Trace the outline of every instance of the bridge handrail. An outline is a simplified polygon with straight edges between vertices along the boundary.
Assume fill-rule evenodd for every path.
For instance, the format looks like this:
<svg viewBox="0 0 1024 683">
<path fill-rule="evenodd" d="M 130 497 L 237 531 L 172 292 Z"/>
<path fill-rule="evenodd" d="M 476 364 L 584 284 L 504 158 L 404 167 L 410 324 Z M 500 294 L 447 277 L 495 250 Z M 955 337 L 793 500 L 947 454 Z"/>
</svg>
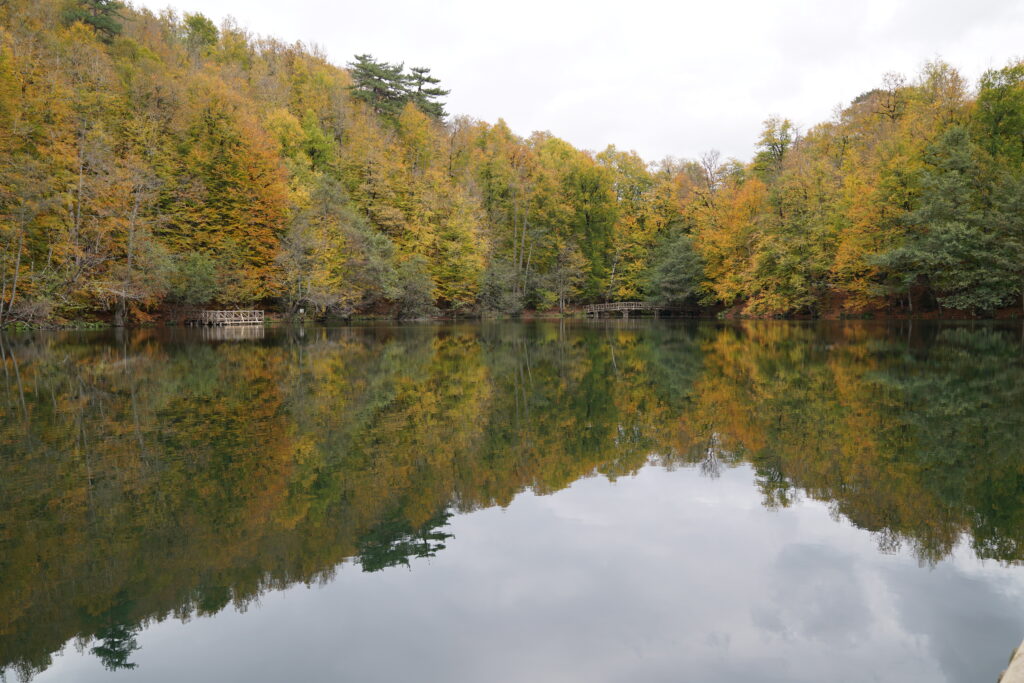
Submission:
<svg viewBox="0 0 1024 683">
<path fill-rule="evenodd" d="M 240 324 L 261 324 L 265 321 L 264 310 L 196 310 L 186 314 L 185 319 L 195 321 L 201 324 L 223 325 Z"/>
<path fill-rule="evenodd" d="M 654 304 L 649 302 L 635 301 L 630 301 L 626 302 L 616 302 L 597 304 L 589 304 L 584 307 L 585 312 L 601 312 L 612 311 L 635 310 L 645 310 L 655 308 Z"/>
</svg>

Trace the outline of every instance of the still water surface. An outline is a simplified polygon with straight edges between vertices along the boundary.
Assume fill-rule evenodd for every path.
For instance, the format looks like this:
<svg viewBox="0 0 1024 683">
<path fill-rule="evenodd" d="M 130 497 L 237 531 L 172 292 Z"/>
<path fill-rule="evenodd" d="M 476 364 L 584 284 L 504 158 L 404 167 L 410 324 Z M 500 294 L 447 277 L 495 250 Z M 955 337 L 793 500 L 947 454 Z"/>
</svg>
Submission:
<svg viewBox="0 0 1024 683">
<path fill-rule="evenodd" d="M 993 681 L 1024 634 L 1024 356 L 1020 327 L 763 323 L 614 322 L 501 324 L 19 335 L 4 337 L 0 403 L 0 665 L 9 681 L 545 681 Z"/>
</svg>

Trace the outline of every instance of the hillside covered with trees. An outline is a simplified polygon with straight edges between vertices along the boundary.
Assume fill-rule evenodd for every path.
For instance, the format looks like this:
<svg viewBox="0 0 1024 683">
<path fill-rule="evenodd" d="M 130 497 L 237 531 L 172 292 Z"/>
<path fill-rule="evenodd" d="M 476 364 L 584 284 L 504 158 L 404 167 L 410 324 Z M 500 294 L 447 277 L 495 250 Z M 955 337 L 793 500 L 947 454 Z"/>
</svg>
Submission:
<svg viewBox="0 0 1024 683">
<path fill-rule="evenodd" d="M 492 124 L 446 113 L 442 83 L 425 67 L 409 68 L 358 54 L 345 68 L 330 63 L 319 49 L 254 36 L 230 21 L 219 27 L 202 15 L 155 14 L 108 0 L 7 0 L 0 4 L 0 322 L 48 323 L 107 315 L 117 324 L 149 321 L 178 306 L 254 306 L 335 315 L 515 314 L 526 309 L 559 310 L 585 302 L 647 299 L 762 316 L 962 311 L 975 316 L 1024 305 L 1024 60 L 986 73 L 975 87 L 944 62 L 931 62 L 912 80 L 891 74 L 828 121 L 801 132 L 786 118 L 767 119 L 753 161 L 722 160 L 713 151 L 696 160 L 667 159 L 654 164 L 612 146 L 593 154 L 542 131 L 520 138 L 502 120 Z"/>
</svg>

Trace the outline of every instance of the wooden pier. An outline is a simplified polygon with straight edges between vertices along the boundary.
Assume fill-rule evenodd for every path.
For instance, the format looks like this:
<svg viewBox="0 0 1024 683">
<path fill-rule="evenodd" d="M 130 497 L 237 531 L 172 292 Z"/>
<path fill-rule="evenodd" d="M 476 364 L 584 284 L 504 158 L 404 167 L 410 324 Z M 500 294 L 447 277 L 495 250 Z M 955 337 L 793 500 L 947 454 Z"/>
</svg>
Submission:
<svg viewBox="0 0 1024 683">
<path fill-rule="evenodd" d="M 676 307 L 659 305 L 651 302 L 633 301 L 584 305 L 584 312 L 589 317 L 600 318 L 603 314 L 612 315 L 620 312 L 623 318 L 629 318 L 631 312 L 640 313 L 650 311 L 657 317 L 663 313 L 684 312 L 684 309 Z"/>
<path fill-rule="evenodd" d="M 221 326 L 264 325 L 264 311 L 260 310 L 196 310 L 185 316 L 185 322 L 190 325 L 209 326 Z"/>
</svg>

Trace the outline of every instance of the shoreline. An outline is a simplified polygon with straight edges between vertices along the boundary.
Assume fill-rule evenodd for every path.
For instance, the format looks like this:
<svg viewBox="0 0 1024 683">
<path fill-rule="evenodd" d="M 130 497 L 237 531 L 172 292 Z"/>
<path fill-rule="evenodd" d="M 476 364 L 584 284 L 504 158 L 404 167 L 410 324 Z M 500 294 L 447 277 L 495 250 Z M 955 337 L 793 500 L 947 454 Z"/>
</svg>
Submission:
<svg viewBox="0 0 1024 683">
<path fill-rule="evenodd" d="M 292 318 L 269 311 L 263 327 L 272 327 L 307 324 L 333 326 L 388 323 L 393 324 L 480 322 L 588 321 L 647 320 L 656 321 L 785 322 L 905 322 L 1009 322 L 1024 321 L 1024 317 L 1018 312 L 981 316 L 925 313 L 911 316 L 877 314 L 830 316 L 752 316 L 718 313 L 667 316 L 633 315 L 626 318 L 616 315 L 593 318 L 579 311 L 564 314 L 528 311 L 518 315 L 446 315 L 406 318 L 377 315 L 364 315 L 348 317 Z M 119 329 L 125 330 L 194 327 L 170 318 L 143 323 L 118 325 L 106 320 L 79 320 L 48 324 L 13 323 L 0 329 L 0 332 L 39 331 L 93 331 Z"/>
</svg>

